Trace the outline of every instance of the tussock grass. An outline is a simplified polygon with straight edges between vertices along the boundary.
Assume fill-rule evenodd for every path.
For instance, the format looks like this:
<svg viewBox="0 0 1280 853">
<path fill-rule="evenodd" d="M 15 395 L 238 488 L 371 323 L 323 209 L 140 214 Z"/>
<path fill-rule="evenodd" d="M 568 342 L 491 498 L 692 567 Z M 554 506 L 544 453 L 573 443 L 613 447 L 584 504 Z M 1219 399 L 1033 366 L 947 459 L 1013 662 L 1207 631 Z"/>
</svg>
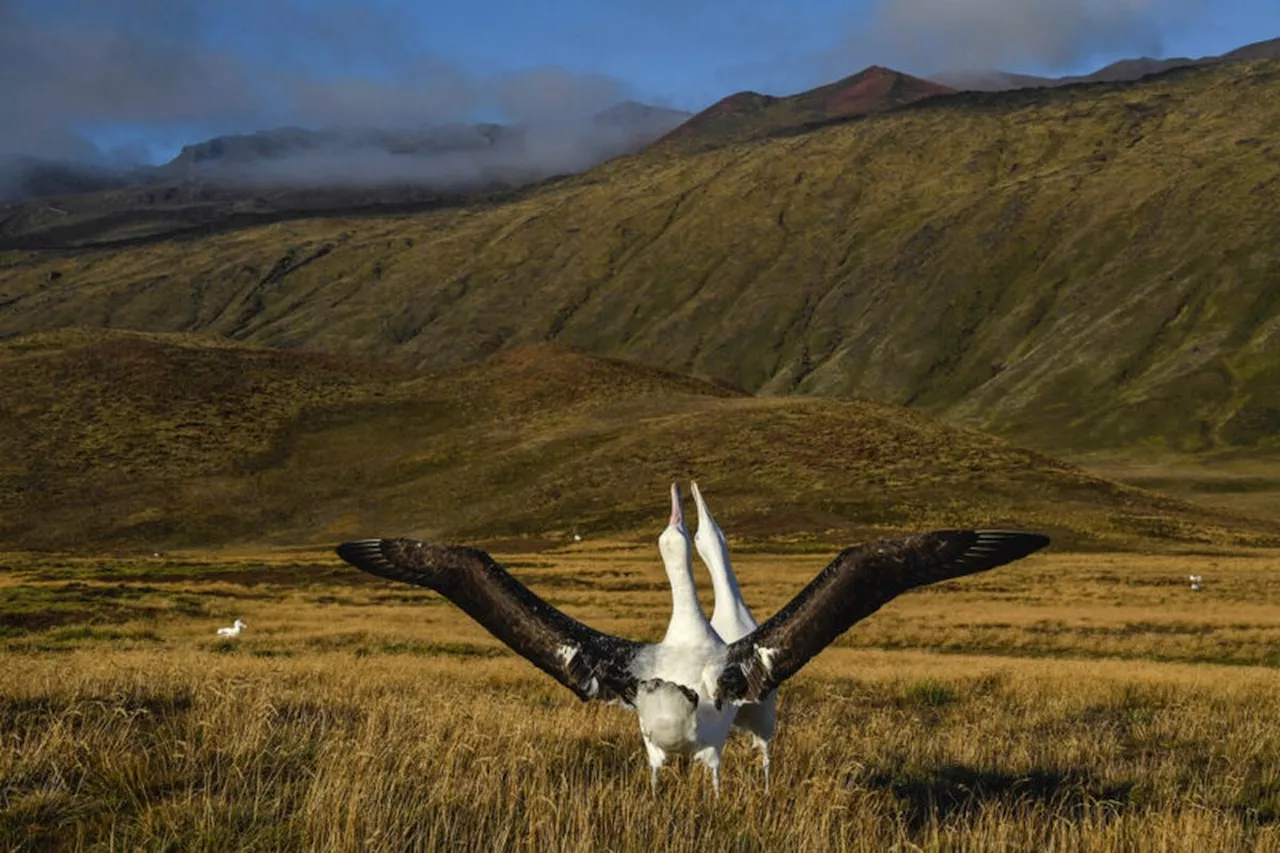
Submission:
<svg viewBox="0 0 1280 853">
<path fill-rule="evenodd" d="M 320 556 L 263 553 L 250 556 L 176 555 L 165 561 L 9 556 L 0 588 L 16 596 L 56 587 L 83 620 L 0 640 L 0 846 L 27 849 L 654 849 L 1197 850 L 1280 850 L 1280 661 L 1236 660 L 1237 666 L 1186 663 L 1241 625 L 1251 626 L 1247 645 L 1274 647 L 1280 639 L 1275 556 L 1039 555 L 1016 565 L 904 596 L 857 627 L 783 689 L 773 791 L 765 796 L 755 755 L 743 742 L 731 741 L 718 803 L 701 768 L 679 764 L 665 769 L 657 797 L 651 795 L 634 719 L 621 709 L 581 704 L 433 595 L 344 573 Z M 666 590 L 616 582 L 662 578 L 653 555 L 601 546 L 544 553 L 515 572 L 558 605 L 606 630 L 654 639 L 665 627 Z M 749 554 L 737 561 L 744 589 L 757 614 L 768 613 L 823 564 L 817 556 Z M 109 630 L 153 635 L 133 643 L 101 630 L 91 590 L 123 586 L 155 608 Z M 1006 652 L 1042 621 L 1097 627 L 1149 626 L 1151 637 L 1120 629 L 1105 634 L 1105 660 L 1084 633 L 1066 633 L 1056 649 Z M 217 641 L 212 629 L 237 615 L 250 623 L 239 642 Z M 1197 596 L 1180 587 L 1188 565 L 1206 576 L 1206 591 Z M 971 624 L 1004 638 L 994 649 L 972 641 Z M 199 614 L 173 605 L 186 596 L 208 603 Z M 916 630 L 914 645 L 892 648 L 907 623 Z"/>
</svg>

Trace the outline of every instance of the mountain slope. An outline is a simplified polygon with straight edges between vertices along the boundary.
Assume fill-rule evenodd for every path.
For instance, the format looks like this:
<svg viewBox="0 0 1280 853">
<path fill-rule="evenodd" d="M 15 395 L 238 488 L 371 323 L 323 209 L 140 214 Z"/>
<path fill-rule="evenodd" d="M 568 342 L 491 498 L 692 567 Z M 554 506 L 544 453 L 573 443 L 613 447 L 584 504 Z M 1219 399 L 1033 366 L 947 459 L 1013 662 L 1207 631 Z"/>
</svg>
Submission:
<svg viewBox="0 0 1280 853">
<path fill-rule="evenodd" d="M 1280 531 L 1099 479 L 1070 466 L 975 432 L 949 427 L 900 407 L 802 398 L 766 399 L 681 376 L 547 345 L 517 349 L 458 372 L 428 377 L 389 365 L 239 346 L 193 336 L 71 330 L 24 337 L 0 345 L 0 534 L 9 545 L 38 547 L 167 546 L 238 542 L 321 543 L 355 535 L 406 533 L 465 540 L 497 536 L 564 536 L 576 526 L 588 534 L 655 534 L 663 522 L 665 485 L 695 476 L 714 498 L 717 514 L 734 536 L 843 542 L 889 530 L 976 524 L 1026 526 L 1054 533 L 1060 546 L 1084 541 L 1120 546 L 1163 539 L 1181 542 L 1280 542 Z"/>
<path fill-rule="evenodd" d="M 1280 452 L 1280 293 L 1275 286 L 1280 255 L 1280 64 L 1263 62 L 1185 69 L 1135 84 L 947 96 L 864 120 L 689 156 L 634 156 L 507 201 L 409 217 L 296 221 L 199 239 L 75 253 L 0 254 L 0 335 L 86 323 L 149 330 L 199 330 L 267 346 L 313 348 L 433 368 L 461 366 L 512 346 L 553 339 L 599 353 L 720 378 L 755 392 L 852 396 L 908 404 L 1050 449 L 1131 448 Z"/>
<path fill-rule="evenodd" d="M 522 125 L 476 124 L 427 125 L 410 129 L 332 128 L 321 130 L 288 127 L 214 138 L 186 146 L 171 162 L 157 167 L 112 168 L 26 158 L 0 162 L 0 202 L 12 202 L 0 207 L 0 244 L 44 246 L 117 241 L 228 227 L 309 215 L 394 209 L 428 209 L 464 196 L 526 185 L 555 175 L 576 173 L 617 155 L 638 151 L 683 121 L 689 113 L 626 100 L 585 119 Z"/>
<path fill-rule="evenodd" d="M 995 70 L 953 71 L 934 75 L 930 80 L 959 90 L 980 91 L 1000 91 L 1019 88 L 1059 86 L 1080 83 L 1136 81 L 1148 75 L 1162 73 L 1176 68 L 1224 62 L 1267 60 L 1280 60 L 1280 37 L 1249 44 L 1218 56 L 1207 56 L 1194 59 L 1185 57 L 1158 58 L 1146 57 L 1121 59 L 1093 72 L 1083 75 L 1071 75 L 1055 78 L 1011 73 Z"/>
<path fill-rule="evenodd" d="M 783 133 L 794 133 L 818 124 L 877 113 L 951 91 L 949 87 L 878 66 L 872 66 L 856 74 L 832 83 L 787 97 L 775 97 L 752 92 L 741 92 L 727 97 L 689 119 L 655 143 L 656 149 L 686 153 Z"/>
</svg>

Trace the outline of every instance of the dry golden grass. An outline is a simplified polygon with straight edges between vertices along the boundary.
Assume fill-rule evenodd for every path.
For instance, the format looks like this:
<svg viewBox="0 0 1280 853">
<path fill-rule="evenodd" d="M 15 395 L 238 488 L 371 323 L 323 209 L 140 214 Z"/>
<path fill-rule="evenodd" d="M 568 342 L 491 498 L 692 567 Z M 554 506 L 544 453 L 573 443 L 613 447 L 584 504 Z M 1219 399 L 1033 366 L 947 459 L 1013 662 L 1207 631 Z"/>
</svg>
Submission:
<svg viewBox="0 0 1280 853">
<path fill-rule="evenodd" d="M 634 719 L 620 709 L 581 704 L 433 594 L 365 577 L 325 554 L 294 553 L 95 558 L 11 554 L 0 566 L 0 848 L 192 849 L 869 850 L 1280 850 L 1280 609 L 1280 561 L 1274 553 L 1165 556 L 1051 554 L 904 596 L 857 627 L 783 688 L 773 792 L 764 795 L 755 757 L 743 743 L 731 742 L 718 803 L 701 767 L 669 766 L 653 797 Z M 511 568 L 548 599 L 603 629 L 651 639 L 661 634 L 670 600 L 652 548 L 586 543 L 568 550 L 509 556 Z M 737 561 L 744 590 L 758 616 L 773 610 L 825 563 L 825 557 L 743 553 Z M 251 626 L 238 641 L 218 641 L 212 630 L 238 616 Z M 1189 571 L 1204 574 L 1207 588 L 1197 597 L 1182 582 Z"/>
</svg>

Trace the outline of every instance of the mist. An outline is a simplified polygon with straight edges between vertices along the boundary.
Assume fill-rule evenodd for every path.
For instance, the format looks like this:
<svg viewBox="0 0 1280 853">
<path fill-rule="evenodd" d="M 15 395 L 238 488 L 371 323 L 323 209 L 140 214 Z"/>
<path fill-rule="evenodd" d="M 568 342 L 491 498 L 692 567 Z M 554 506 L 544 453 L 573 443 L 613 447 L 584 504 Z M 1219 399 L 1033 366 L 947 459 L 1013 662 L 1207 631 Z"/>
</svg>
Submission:
<svg viewBox="0 0 1280 853">
<path fill-rule="evenodd" d="M 31 193 L 31 163 L 67 165 L 88 186 L 129 179 L 134 167 L 164 163 L 173 148 L 158 156 L 149 141 L 169 139 L 193 144 L 214 137 L 291 126 L 318 131 L 305 155 L 238 163 L 206 163 L 184 175 L 250 182 L 304 182 L 314 184 L 411 181 L 463 185 L 496 173 L 537 177 L 584 169 L 672 126 L 675 116 L 659 113 L 635 116 L 637 126 L 619 127 L 596 116 L 631 93 L 613 77 L 547 68 L 484 76 L 422 52 L 395 15 L 356 3 L 301 0 L 225 0 L 214 10 L 202 0 L 0 0 L 0 199 Z M 352 144 L 361 129 L 405 130 L 430 137 L 433 128 L 469 125 L 483 119 L 513 125 L 519 130 L 487 145 L 457 151 L 398 153 L 375 144 Z M 93 140 L 120 139 L 109 147 Z"/>
<path fill-rule="evenodd" d="M 389 134 L 366 130 L 291 131 L 295 144 L 287 155 L 238 157 L 234 153 L 214 159 L 194 162 L 188 151 L 160 172 L 164 177 L 193 178 L 226 185 L 364 187 L 411 184 L 451 190 L 496 186 L 516 186 L 553 176 L 580 172 L 608 158 L 632 151 L 674 126 L 678 120 L 667 114 L 637 119 L 620 126 L 609 123 L 607 114 L 586 120 L 555 122 L 537 121 L 521 125 L 441 125 Z M 270 132 L 219 140 L 222 145 L 270 140 L 282 134 Z"/>
<path fill-rule="evenodd" d="M 1161 56 L 1166 35 L 1183 25 L 1206 6 L 1207 0 L 878 0 L 869 19 L 857 21 L 832 58 L 844 64 L 852 56 L 922 74 L 962 70 L 999 70 L 1057 74 L 1071 72 L 1092 61 L 1117 55 Z"/>
</svg>

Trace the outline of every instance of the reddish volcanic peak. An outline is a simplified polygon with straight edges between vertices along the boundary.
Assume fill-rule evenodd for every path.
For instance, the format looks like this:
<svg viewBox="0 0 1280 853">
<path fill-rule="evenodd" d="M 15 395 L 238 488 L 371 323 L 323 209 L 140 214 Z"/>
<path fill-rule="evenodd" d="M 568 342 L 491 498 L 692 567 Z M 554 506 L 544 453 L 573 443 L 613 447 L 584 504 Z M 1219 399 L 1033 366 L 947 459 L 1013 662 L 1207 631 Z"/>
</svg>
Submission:
<svg viewBox="0 0 1280 853">
<path fill-rule="evenodd" d="M 745 91 L 728 96 L 693 117 L 661 139 L 656 146 L 673 145 L 681 149 L 713 147 L 800 129 L 818 123 L 879 112 L 937 95 L 947 94 L 956 91 L 949 87 L 879 66 L 872 66 L 856 74 L 812 90 L 781 98 Z"/>
<path fill-rule="evenodd" d="M 871 66 L 857 74 L 793 97 L 807 108 L 831 118 L 866 114 L 913 102 L 932 96 L 951 93 L 955 91 L 949 87 L 879 66 Z"/>
</svg>

